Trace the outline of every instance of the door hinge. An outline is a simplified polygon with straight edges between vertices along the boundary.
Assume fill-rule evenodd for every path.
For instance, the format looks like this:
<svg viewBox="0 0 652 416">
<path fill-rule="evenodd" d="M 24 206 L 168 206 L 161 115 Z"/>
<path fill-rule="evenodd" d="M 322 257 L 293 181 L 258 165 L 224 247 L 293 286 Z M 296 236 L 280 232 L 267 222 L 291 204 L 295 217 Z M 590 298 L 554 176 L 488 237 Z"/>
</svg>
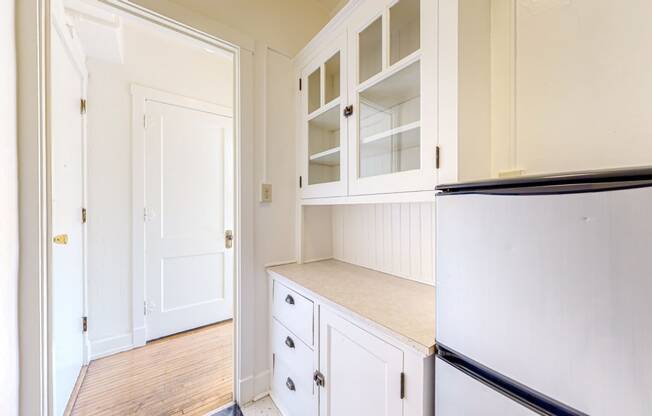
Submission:
<svg viewBox="0 0 652 416">
<path fill-rule="evenodd" d="M 325 385 L 325 378 L 323 374 L 319 371 L 315 371 L 313 378 L 314 381 L 317 386 L 324 387 Z"/>
<path fill-rule="evenodd" d="M 80 98 L 80 112 L 82 115 L 87 113 L 87 100 L 82 98 L 81 100 Z"/>
<path fill-rule="evenodd" d="M 353 105 L 349 105 L 344 108 L 343 113 L 344 117 L 350 117 L 353 113 Z"/>
<path fill-rule="evenodd" d="M 148 306 L 147 301 L 144 301 L 143 304 L 143 314 L 144 316 L 148 315 Z"/>
<path fill-rule="evenodd" d="M 231 230 L 226 230 L 225 233 L 225 247 L 228 249 L 232 248 L 233 244 L 233 238 L 234 240 L 233 231 Z"/>
<path fill-rule="evenodd" d="M 400 398 L 403 399 L 405 398 L 405 373 L 403 372 L 401 372 L 400 377 Z"/>
<path fill-rule="evenodd" d="M 299 187 L 302 188 L 302 176 L 299 176 Z"/>
<path fill-rule="evenodd" d="M 274 375 L 275 367 L 275 353 L 273 353 L 272 360 L 273 361 L 272 366 L 272 372 Z"/>
<path fill-rule="evenodd" d="M 147 222 L 148 218 L 148 212 L 147 208 L 144 208 L 143 215 L 143 221 L 146 222 Z"/>
<path fill-rule="evenodd" d="M 441 151 L 440 150 L 440 146 L 436 146 L 435 153 L 435 168 L 438 169 L 440 168 L 440 155 Z"/>
<path fill-rule="evenodd" d="M 302 91 L 302 80 L 303 79 L 299 78 L 299 91 Z"/>
<path fill-rule="evenodd" d="M 143 116 L 143 125 L 144 129 L 147 129 L 147 116 L 145 113 Z"/>
<path fill-rule="evenodd" d="M 82 319 L 82 328 L 84 333 L 87 332 L 88 332 L 88 318 L 85 316 L 83 316 Z"/>
<path fill-rule="evenodd" d="M 82 218 L 82 222 L 84 225 L 87 221 L 87 210 L 86 208 L 82 208 L 82 212 L 81 214 Z"/>
</svg>

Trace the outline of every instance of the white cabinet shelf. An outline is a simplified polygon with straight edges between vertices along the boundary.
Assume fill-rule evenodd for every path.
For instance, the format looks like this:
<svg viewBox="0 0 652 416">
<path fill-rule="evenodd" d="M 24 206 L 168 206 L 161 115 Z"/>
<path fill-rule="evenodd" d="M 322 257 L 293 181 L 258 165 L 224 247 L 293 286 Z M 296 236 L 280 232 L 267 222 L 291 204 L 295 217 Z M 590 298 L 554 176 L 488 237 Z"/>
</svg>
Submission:
<svg viewBox="0 0 652 416">
<path fill-rule="evenodd" d="M 310 161 L 314 163 L 324 165 L 331 166 L 335 166 L 340 164 L 340 146 L 333 148 L 314 154 L 310 156 Z"/>
<path fill-rule="evenodd" d="M 389 137 L 414 130 L 419 129 L 421 124 L 419 120 L 402 126 L 378 133 L 368 137 L 362 139 L 361 142 L 363 144 L 368 144 L 385 139 Z M 411 144 L 407 142 L 402 143 L 402 147 L 406 148 L 418 146 L 418 141 L 413 141 Z"/>
</svg>

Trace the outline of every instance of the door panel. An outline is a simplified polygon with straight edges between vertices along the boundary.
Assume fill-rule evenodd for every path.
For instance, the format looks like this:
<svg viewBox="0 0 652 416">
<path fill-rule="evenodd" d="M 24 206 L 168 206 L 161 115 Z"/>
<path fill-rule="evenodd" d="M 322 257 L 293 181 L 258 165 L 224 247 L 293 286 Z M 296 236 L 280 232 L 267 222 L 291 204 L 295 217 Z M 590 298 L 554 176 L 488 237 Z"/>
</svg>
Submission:
<svg viewBox="0 0 652 416">
<path fill-rule="evenodd" d="M 146 133 L 146 254 L 147 338 L 152 339 L 232 318 L 232 287 L 233 267 L 232 250 L 227 248 L 225 242 L 225 231 L 232 228 L 233 177 L 232 173 L 232 119 L 206 111 L 202 108 L 193 108 L 147 100 L 146 105 L 147 128 Z"/>
<path fill-rule="evenodd" d="M 325 378 L 325 386 L 320 389 L 320 414 L 326 416 L 355 416 L 360 415 L 397 416 L 403 414 L 403 401 L 400 396 L 401 373 L 403 369 L 403 355 L 402 351 L 372 335 L 340 317 L 334 313 L 322 307 L 320 311 L 320 370 Z"/>
<path fill-rule="evenodd" d="M 67 244 L 52 244 L 51 302 L 52 358 L 52 406 L 54 415 L 62 415 L 75 384 L 84 360 L 84 336 L 82 328 L 82 317 L 84 313 L 84 250 L 82 217 L 83 197 L 83 122 L 80 110 L 80 100 L 83 96 L 84 78 L 77 68 L 60 37 L 56 34 L 52 38 L 52 113 L 51 117 L 52 159 L 52 236 L 67 235 Z"/>
</svg>

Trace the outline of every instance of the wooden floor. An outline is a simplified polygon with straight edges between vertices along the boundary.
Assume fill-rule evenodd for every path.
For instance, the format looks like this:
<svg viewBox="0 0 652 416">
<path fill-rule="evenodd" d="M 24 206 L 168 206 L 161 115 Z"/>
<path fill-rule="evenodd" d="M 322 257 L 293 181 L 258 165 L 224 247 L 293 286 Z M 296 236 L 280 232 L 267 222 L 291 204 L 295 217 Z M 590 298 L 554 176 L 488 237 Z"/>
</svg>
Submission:
<svg viewBox="0 0 652 416">
<path fill-rule="evenodd" d="M 233 400 L 233 325 L 231 320 L 221 323 L 154 341 L 141 348 L 121 353 L 91 362 L 72 411 L 72 415 L 203 415 Z"/>
</svg>

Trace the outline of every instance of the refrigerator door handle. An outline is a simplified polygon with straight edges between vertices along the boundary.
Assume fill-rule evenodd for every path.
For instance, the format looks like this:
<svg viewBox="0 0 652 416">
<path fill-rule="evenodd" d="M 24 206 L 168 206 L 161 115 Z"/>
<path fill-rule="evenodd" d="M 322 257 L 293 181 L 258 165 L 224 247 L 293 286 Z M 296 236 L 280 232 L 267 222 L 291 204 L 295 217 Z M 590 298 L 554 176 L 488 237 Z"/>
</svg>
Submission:
<svg viewBox="0 0 652 416">
<path fill-rule="evenodd" d="M 437 344 L 437 356 L 441 359 L 457 369 L 505 396 L 542 415 L 549 416 L 588 416 L 588 414 L 570 407 L 503 375 L 494 371 L 471 359 L 440 344 Z"/>
</svg>

